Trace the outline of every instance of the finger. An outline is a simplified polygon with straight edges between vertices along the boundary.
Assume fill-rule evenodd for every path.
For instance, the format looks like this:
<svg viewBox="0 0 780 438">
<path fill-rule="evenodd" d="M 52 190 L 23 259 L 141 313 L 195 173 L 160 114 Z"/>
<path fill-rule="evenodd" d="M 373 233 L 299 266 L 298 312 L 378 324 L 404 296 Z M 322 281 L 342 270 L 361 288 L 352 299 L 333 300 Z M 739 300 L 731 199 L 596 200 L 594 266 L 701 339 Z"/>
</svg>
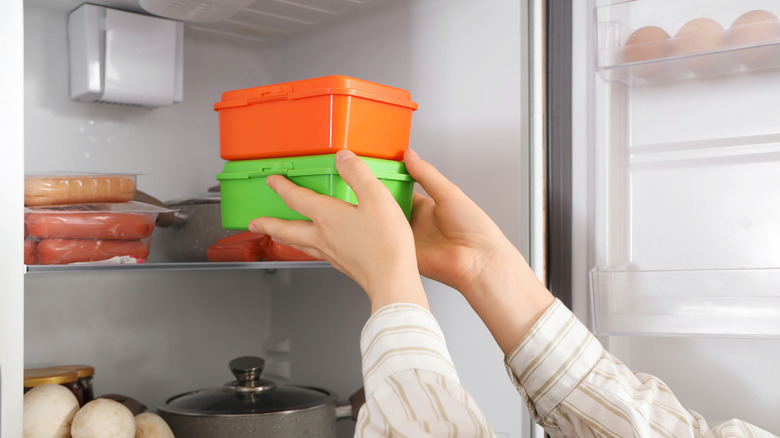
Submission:
<svg viewBox="0 0 780 438">
<path fill-rule="evenodd" d="M 333 199 L 323 195 L 318 194 L 312 190 L 299 186 L 280 175 L 268 175 L 266 182 L 269 187 L 278 194 L 289 208 L 313 220 L 317 212 L 322 210 L 323 203 Z"/>
<path fill-rule="evenodd" d="M 365 162 L 357 157 L 353 152 L 346 150 L 341 150 L 336 155 L 336 166 L 339 174 L 354 192 L 358 202 L 373 202 L 374 199 L 381 198 L 391 195 L 389 191 L 377 178 Z"/>
<path fill-rule="evenodd" d="M 312 222 L 301 220 L 286 220 L 270 217 L 262 217 L 251 220 L 249 224 L 249 230 L 255 233 L 261 233 L 266 234 L 279 243 L 292 246 L 308 247 L 312 247 L 316 246 L 316 231 Z"/>
<path fill-rule="evenodd" d="M 404 152 L 404 162 L 408 172 L 430 196 L 435 201 L 454 196 L 465 196 L 459 188 L 440 173 L 434 166 L 420 158 L 417 153 L 410 149 Z"/>
<path fill-rule="evenodd" d="M 272 239 L 275 242 L 282 245 L 286 245 L 294 249 L 301 251 L 306 254 L 312 257 L 320 260 L 324 260 L 326 259 L 323 255 L 317 248 L 311 247 L 292 244 L 285 243 L 280 240 Z"/>
</svg>

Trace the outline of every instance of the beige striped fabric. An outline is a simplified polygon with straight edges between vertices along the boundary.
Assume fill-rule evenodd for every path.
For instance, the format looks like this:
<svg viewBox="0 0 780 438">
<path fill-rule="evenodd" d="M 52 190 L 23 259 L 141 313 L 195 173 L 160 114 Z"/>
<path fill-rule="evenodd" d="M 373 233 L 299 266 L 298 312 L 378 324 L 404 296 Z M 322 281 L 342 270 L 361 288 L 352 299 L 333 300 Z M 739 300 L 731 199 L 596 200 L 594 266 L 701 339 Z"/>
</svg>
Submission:
<svg viewBox="0 0 780 438">
<path fill-rule="evenodd" d="M 625 365 L 605 351 L 596 339 L 560 301 L 556 300 L 507 358 L 506 365 L 510 378 L 524 399 L 534 420 L 541 424 L 551 437 L 637 437 L 778 438 L 777 436 L 739 420 L 731 420 L 712 429 L 698 413 L 685 409 L 662 381 L 650 375 L 631 372 Z M 428 310 L 414 304 L 394 304 L 382 308 L 368 320 L 361 336 L 362 363 L 367 401 L 359 413 L 355 437 L 494 437 L 493 433 L 479 408 L 461 385 L 437 322 Z"/>
<path fill-rule="evenodd" d="M 513 383 L 524 398 L 534 420 L 541 425 L 551 437 L 749 437 L 764 438 L 777 436 L 739 420 L 732 420 L 712 429 L 699 414 L 685 409 L 666 385 L 656 377 L 640 373 L 634 373 L 617 359 L 609 354 L 595 338 L 560 301 L 556 300 L 519 344 L 506 359 L 507 370 Z"/>
<path fill-rule="evenodd" d="M 361 408 L 356 427 L 355 437 L 493 437 L 494 435 L 479 408 L 461 385 L 445 343 L 444 337 L 437 322 L 428 310 L 417 305 L 400 303 L 386 306 L 374 313 L 365 326 L 361 336 L 362 363 L 367 403 Z"/>
</svg>

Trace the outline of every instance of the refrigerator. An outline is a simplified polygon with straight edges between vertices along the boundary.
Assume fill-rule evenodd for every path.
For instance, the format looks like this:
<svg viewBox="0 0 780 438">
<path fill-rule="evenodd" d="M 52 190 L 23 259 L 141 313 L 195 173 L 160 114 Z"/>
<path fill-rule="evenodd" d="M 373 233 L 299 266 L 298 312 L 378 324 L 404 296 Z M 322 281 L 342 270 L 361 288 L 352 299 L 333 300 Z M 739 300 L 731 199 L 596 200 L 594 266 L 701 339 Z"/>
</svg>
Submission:
<svg viewBox="0 0 780 438">
<path fill-rule="evenodd" d="M 515 1 L 358 1 L 348 0 L 274 1 L 260 0 L 230 18 L 214 23 L 183 23 L 182 101 L 156 107 L 71 100 L 67 23 L 69 13 L 85 2 L 78 0 L 27 0 L 0 3 L 3 63 L 1 84 L 6 100 L 1 121 L 5 135 L 3 218 L 2 273 L 5 287 L 0 296 L 0 320 L 2 325 L 0 426 L 2 437 L 21 437 L 23 369 L 67 363 L 94 365 L 94 393 L 132 396 L 152 410 L 174 395 L 202 388 L 215 388 L 233 379 L 227 362 L 244 354 L 265 357 L 267 377 L 277 382 L 321 387 L 335 392 L 342 402 L 362 386 L 359 337 L 371 309 L 366 295 L 350 280 L 329 266 L 257 263 L 253 265 L 173 264 L 166 259 L 157 229 L 152 237 L 151 256 L 144 264 L 109 267 L 23 265 L 21 251 L 23 174 L 53 171 L 137 173 L 137 188 L 164 201 L 197 195 L 214 186 L 225 162 L 220 158 L 218 115 L 213 106 L 225 91 L 330 75 L 345 75 L 407 90 L 420 108 L 413 113 L 410 145 L 460 186 L 492 216 L 516 245 L 528 253 L 528 151 L 526 135 L 526 7 Z M 434 282 L 425 280 L 430 303 L 445 333 L 462 381 L 477 400 L 499 436 L 526 437 L 531 426 L 524 403 L 506 377 L 501 351 L 459 293 Z M 109 0 L 90 3 L 149 16 L 136 0 Z M 338 421 L 339 436 L 353 436 L 354 421 Z M 500 175 L 501 187 L 492 183 Z"/>
<path fill-rule="evenodd" d="M 71 100 L 66 16 L 84 2 L 75 0 L 25 0 L 0 4 L 3 67 L 0 82 L 6 100 L 0 120 L 7 141 L 0 176 L 4 184 L 1 262 L 5 287 L 0 296 L 0 436 L 21 437 L 22 370 L 59 363 L 87 363 L 95 366 L 95 393 L 132 395 L 152 409 L 174 395 L 231 381 L 228 361 L 243 354 L 266 357 L 268 377 L 281 382 L 327 388 L 345 399 L 362 385 L 358 340 L 370 303 L 354 282 L 324 265 L 169 263 L 154 234 L 150 261 L 136 266 L 25 267 L 22 259 L 21 212 L 24 173 L 69 170 L 138 174 L 138 188 L 165 200 L 195 195 L 214 185 L 220 169 L 218 119 L 212 107 L 224 91 L 340 73 L 404 89 L 420 107 L 413 115 L 410 146 L 460 187 L 492 217 L 555 294 L 630 368 L 656 375 L 669 384 L 686 407 L 700 413 L 713 424 L 736 417 L 777 433 L 778 380 L 775 371 L 780 364 L 777 237 L 778 133 L 776 89 L 780 89 L 780 63 L 749 69 L 738 63 L 697 77 L 677 64 L 778 46 L 776 41 L 628 62 L 619 57 L 631 32 L 648 24 L 662 27 L 672 36 L 692 18 L 709 17 L 727 27 L 744 11 L 762 9 L 780 14 L 772 0 L 711 1 L 617 0 L 556 1 L 326 0 L 259 0 L 229 18 L 211 24 L 183 23 L 182 101 L 155 108 Z M 498 437 L 542 436 L 507 377 L 501 351 L 458 293 L 434 281 L 423 282 L 464 386 L 477 401 Z M 137 0 L 105 0 L 91 3 L 148 15 Z M 638 68 L 666 67 L 671 71 L 653 80 L 634 76 Z M 354 423 L 339 421 L 338 437 L 352 436 Z"/>
</svg>

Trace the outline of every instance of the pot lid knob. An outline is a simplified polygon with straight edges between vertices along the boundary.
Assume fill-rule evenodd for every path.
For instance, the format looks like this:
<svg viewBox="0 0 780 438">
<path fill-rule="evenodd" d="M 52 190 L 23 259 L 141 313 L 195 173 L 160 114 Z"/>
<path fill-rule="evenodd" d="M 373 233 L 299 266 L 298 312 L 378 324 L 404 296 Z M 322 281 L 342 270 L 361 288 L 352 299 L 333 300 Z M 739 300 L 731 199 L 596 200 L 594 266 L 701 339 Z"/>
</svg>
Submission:
<svg viewBox="0 0 780 438">
<path fill-rule="evenodd" d="M 275 383 L 271 381 L 260 378 L 266 361 L 262 358 L 254 356 L 244 356 L 234 359 L 229 362 L 230 369 L 237 379 L 237 382 L 231 382 L 227 385 L 233 389 L 241 391 L 247 391 L 258 392 L 272 389 L 276 387 Z"/>
</svg>

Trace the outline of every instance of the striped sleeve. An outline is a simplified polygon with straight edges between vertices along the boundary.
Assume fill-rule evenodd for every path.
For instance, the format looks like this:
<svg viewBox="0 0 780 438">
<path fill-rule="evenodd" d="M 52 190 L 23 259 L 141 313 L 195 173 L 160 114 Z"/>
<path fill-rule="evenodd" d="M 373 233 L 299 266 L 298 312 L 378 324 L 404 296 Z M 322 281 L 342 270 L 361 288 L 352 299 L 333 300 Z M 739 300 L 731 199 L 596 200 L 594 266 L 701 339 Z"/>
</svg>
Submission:
<svg viewBox="0 0 780 438">
<path fill-rule="evenodd" d="M 683 407 L 668 387 L 657 377 L 633 372 L 617 359 L 608 353 L 596 339 L 560 301 L 556 300 L 513 351 L 506 358 L 507 369 L 512 381 L 525 400 L 534 420 L 542 426 L 551 437 L 639 437 L 652 436 L 673 438 L 686 437 L 745 437 L 768 438 L 776 436 L 739 420 L 733 420 L 711 429 L 700 415 Z"/>
<path fill-rule="evenodd" d="M 366 401 L 358 416 L 355 437 L 393 436 L 398 437 L 494 437 L 493 433 L 475 402 L 461 385 L 440 328 L 433 316 L 427 309 L 411 304 L 400 303 L 386 306 L 374 313 L 365 326 L 361 336 L 362 363 Z"/>
</svg>

